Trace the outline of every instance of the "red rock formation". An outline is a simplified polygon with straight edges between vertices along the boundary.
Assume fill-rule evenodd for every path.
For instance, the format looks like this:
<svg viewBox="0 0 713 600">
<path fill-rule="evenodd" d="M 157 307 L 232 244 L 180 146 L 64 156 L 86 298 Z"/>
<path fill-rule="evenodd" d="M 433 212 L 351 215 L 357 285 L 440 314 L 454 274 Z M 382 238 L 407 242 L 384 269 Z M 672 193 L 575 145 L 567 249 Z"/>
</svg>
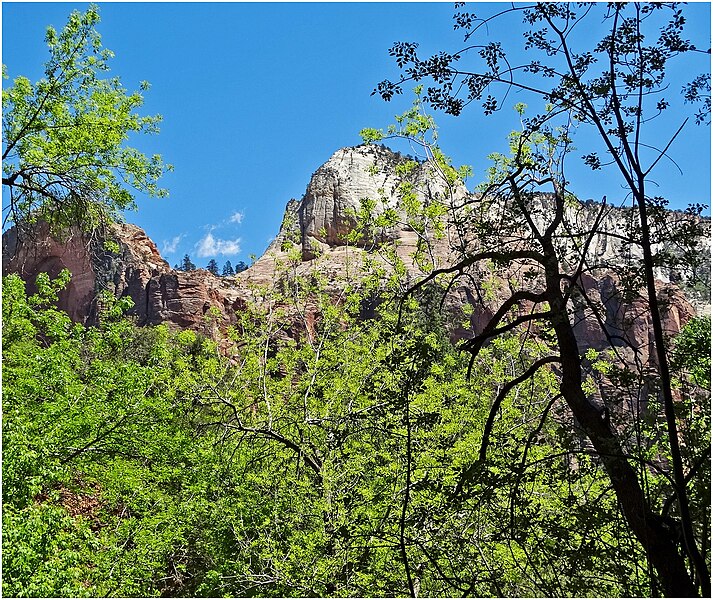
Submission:
<svg viewBox="0 0 713 600">
<path fill-rule="evenodd" d="M 340 150 L 314 175 L 301 202 L 289 201 L 279 234 L 262 257 L 246 271 L 229 278 L 216 277 L 204 270 L 186 272 L 172 270 L 147 235 L 135 225 L 114 225 L 107 236 L 118 244 L 118 251 L 109 250 L 103 239 L 89 239 L 75 230 L 60 240 L 50 237 L 46 226 L 38 225 L 34 238 L 19 244 L 13 229 L 3 234 L 3 273 L 17 272 L 29 283 L 43 270 L 54 276 L 64 267 L 73 273 L 72 281 L 60 298 L 60 306 L 75 320 L 91 324 L 97 321 L 97 294 L 106 288 L 117 297 L 130 296 L 136 305 L 130 312 L 141 326 L 166 323 L 219 337 L 252 299 L 259 300 L 250 287 L 256 285 L 275 287 L 285 263 L 300 276 L 317 270 L 336 295 L 346 281 L 360 280 L 362 257 L 380 261 L 378 254 L 346 244 L 343 234 L 363 196 L 381 196 L 376 211 L 398 206 L 395 167 L 406 159 L 383 148 L 359 147 Z M 649 315 L 645 301 L 636 298 L 628 302 L 620 281 L 613 273 L 600 269 L 595 277 L 590 274 L 581 275 L 582 286 L 591 305 L 599 307 L 601 324 L 583 298 L 573 298 L 573 317 L 580 348 L 604 349 L 611 340 L 615 346 L 631 347 L 644 365 L 652 359 Z M 519 275 L 501 273 L 499 293 L 487 304 L 474 301 L 475 290 L 464 286 L 453 290 L 446 303 L 454 340 L 476 336 L 508 293 L 507 279 Z M 681 291 L 673 284 L 661 282 L 659 286 L 666 332 L 674 335 L 695 312 Z M 398 239 L 398 253 L 407 265 L 418 236 L 406 226 L 398 226 L 383 234 L 384 239 Z M 421 195 L 443 194 L 443 185 L 428 179 L 428 169 L 420 163 L 412 174 Z M 599 265 L 616 259 L 620 249 L 608 242 L 607 236 L 599 236 L 592 245 Z M 440 265 L 452 264 L 446 239 L 434 248 Z M 597 209 L 583 205 L 575 213 L 584 228 Z M 301 326 L 296 323 L 292 335 L 297 336 L 299 328 L 313 329 L 318 315 L 309 313 Z M 473 307 L 468 328 L 461 325 L 466 317 L 461 308 L 468 303 Z M 613 212 L 607 217 L 615 229 L 620 216 Z M 414 266 L 409 274 L 413 282 L 422 275 Z M 458 198 L 468 193 L 461 187 L 456 190 Z"/>
<path fill-rule="evenodd" d="M 53 278 L 64 268 L 72 273 L 71 283 L 60 295 L 59 307 L 67 312 L 73 320 L 89 324 L 97 323 L 98 297 L 101 290 L 108 290 L 117 297 L 130 296 L 135 304 L 128 314 L 135 317 L 139 325 L 152 325 L 165 323 L 202 332 L 214 337 L 236 320 L 235 313 L 245 307 L 245 299 L 231 280 L 219 278 L 204 270 L 185 272 L 172 270 L 162 258 L 154 242 L 137 226 L 126 224 L 115 224 L 106 237 L 118 245 L 118 252 L 107 248 L 104 240 L 92 239 L 74 229 L 63 240 L 50 236 L 46 225 L 39 225 L 31 239 L 18 242 L 14 228 L 3 235 L 3 274 L 18 273 L 28 284 L 29 291 L 33 291 L 33 283 L 38 273 L 47 272 Z"/>
<path fill-rule="evenodd" d="M 96 273 L 86 239 L 77 231 L 69 232 L 64 239 L 59 240 L 49 235 L 47 225 L 43 223 L 37 226 L 33 238 L 19 243 L 14 227 L 2 235 L 3 275 L 17 272 L 28 284 L 28 293 L 36 293 L 34 282 L 39 273 L 46 272 L 54 279 L 63 269 L 67 269 L 74 274 L 70 283 L 59 295 L 59 306 L 67 312 L 74 321 L 85 321 L 96 299 Z"/>
</svg>

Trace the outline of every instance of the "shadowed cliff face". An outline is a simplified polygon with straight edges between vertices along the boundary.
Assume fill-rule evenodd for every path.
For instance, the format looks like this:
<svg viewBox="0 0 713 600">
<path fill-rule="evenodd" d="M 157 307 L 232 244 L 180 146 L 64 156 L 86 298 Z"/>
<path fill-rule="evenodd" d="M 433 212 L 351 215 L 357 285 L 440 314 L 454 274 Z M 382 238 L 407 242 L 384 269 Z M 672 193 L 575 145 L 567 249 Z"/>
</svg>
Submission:
<svg viewBox="0 0 713 600">
<path fill-rule="evenodd" d="M 14 229 L 3 234 L 3 274 L 17 273 L 28 282 L 28 290 L 33 291 L 33 282 L 39 272 L 47 271 L 54 278 L 64 267 L 72 273 L 71 284 L 59 295 L 60 308 L 68 312 L 73 320 L 91 325 L 97 323 L 99 294 L 104 289 L 119 297 L 130 296 L 135 304 L 128 314 L 135 317 L 139 325 L 153 325 L 165 322 L 211 335 L 222 326 L 235 322 L 235 312 L 244 306 L 230 282 L 216 277 L 204 270 L 188 272 L 174 271 L 161 256 L 154 242 L 138 227 L 128 224 L 114 224 L 105 236 L 118 245 L 118 251 L 105 249 L 105 240 L 91 239 L 77 230 L 71 231 L 60 241 L 49 235 L 45 225 L 38 226 L 32 239 L 18 243 Z"/>
<path fill-rule="evenodd" d="M 380 230 L 375 239 L 348 244 L 345 238 L 356 222 L 355 215 L 365 197 L 374 200 L 376 214 L 398 207 L 397 189 L 404 176 L 395 170 L 409 159 L 377 145 L 340 149 L 315 172 L 301 201 L 289 201 L 280 231 L 263 256 L 247 270 L 233 277 L 217 277 L 202 269 L 188 272 L 172 270 L 153 242 L 140 228 L 127 224 L 114 224 L 106 236 L 118 244 L 118 253 L 105 249 L 104 240 L 88 239 L 75 230 L 59 241 L 49 235 L 46 226 L 39 225 L 32 239 L 18 242 L 14 229 L 3 234 L 3 274 L 18 273 L 31 285 L 39 271 L 55 276 L 65 267 L 73 273 L 72 281 L 60 298 L 60 305 L 76 322 L 97 323 L 97 296 L 105 288 L 118 297 L 129 296 L 135 301 L 131 313 L 141 326 L 167 323 L 218 338 L 236 320 L 236 315 L 255 299 L 254 285 L 271 287 L 282 276 L 278 264 L 290 261 L 297 274 L 319 271 L 336 293 L 346 279 L 359 280 L 361 260 L 364 256 L 380 260 L 373 247 L 387 240 L 398 240 L 398 253 L 407 264 L 418 240 L 413 230 L 403 224 Z M 598 234 L 592 241 L 592 258 L 602 268 L 582 277 L 582 286 L 591 302 L 603 306 L 604 324 L 597 323 L 585 309 L 585 303 L 574 301 L 573 316 L 580 347 L 602 349 L 608 344 L 607 337 L 638 348 L 637 358 L 645 364 L 652 360 L 649 317 L 646 305 L 638 299 L 626 303 L 621 279 L 607 268 L 630 250 L 614 237 Z M 452 323 L 461 323 L 465 317 L 464 305 L 471 304 L 470 327 L 452 326 L 454 340 L 476 336 L 499 302 L 508 295 L 508 279 L 519 275 L 502 271 L 494 276 L 494 296 L 486 303 L 476 301 L 477 292 L 465 285 L 451 290 L 444 305 Z M 664 326 L 669 334 L 676 333 L 696 311 L 675 282 L 686 281 L 686 273 L 670 269 L 658 272 L 660 297 L 665 303 Z M 450 190 L 425 163 L 417 163 L 408 176 L 420 200 L 439 197 L 460 201 L 469 194 L 463 185 Z M 584 228 L 596 219 L 600 204 L 572 204 L 570 219 Z M 632 215 L 626 211 L 614 208 L 605 218 L 605 230 L 622 232 Z M 447 240 L 435 244 L 436 259 L 442 266 L 453 260 Z M 535 218 L 547 218 L 548 199 L 543 196 Z M 409 269 L 413 281 L 421 275 L 415 267 Z M 710 242 L 706 239 L 705 252 L 709 252 Z M 302 257 L 295 265 L 294 256 Z"/>
<path fill-rule="evenodd" d="M 90 246 L 85 238 L 78 232 L 69 232 L 64 239 L 59 240 L 49 236 L 47 224 L 39 224 L 33 233 L 32 239 L 18 240 L 15 228 L 3 233 L 2 242 L 3 263 L 2 261 L 3 275 L 17 272 L 28 284 L 28 292 L 34 294 L 37 290 L 34 283 L 38 273 L 45 272 L 53 279 L 64 269 L 68 269 L 73 275 L 71 282 L 59 295 L 60 308 L 66 311 L 73 320 L 81 322 L 85 321 L 96 299 L 95 286 L 97 276 Z"/>
</svg>

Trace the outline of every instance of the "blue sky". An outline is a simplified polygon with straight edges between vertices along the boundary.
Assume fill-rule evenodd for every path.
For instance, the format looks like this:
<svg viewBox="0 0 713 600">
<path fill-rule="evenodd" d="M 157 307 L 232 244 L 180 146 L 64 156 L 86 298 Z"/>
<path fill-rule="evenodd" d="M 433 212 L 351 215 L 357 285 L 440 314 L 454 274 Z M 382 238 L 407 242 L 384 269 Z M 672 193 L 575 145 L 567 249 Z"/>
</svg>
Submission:
<svg viewBox="0 0 713 600">
<path fill-rule="evenodd" d="M 116 53 L 111 68 L 129 90 L 138 89 L 140 80 L 148 80 L 153 86 L 145 95 L 144 113 L 164 116 L 160 135 L 133 139 L 130 143 L 148 154 L 161 153 L 176 169 L 163 180 L 171 195 L 163 200 L 138 197 L 139 212 L 127 213 L 127 220 L 143 227 L 173 265 L 187 252 L 199 267 L 212 259 L 250 262 L 250 255 L 260 255 L 278 229 L 287 200 L 302 197 L 311 174 L 339 148 L 360 143 L 358 132 L 364 127 L 385 127 L 412 102 L 407 93 L 388 104 L 369 94 L 379 81 L 399 74 L 387 51 L 394 41 L 418 41 L 422 53 L 461 47 L 462 35 L 452 30 L 453 3 L 99 3 L 102 20 L 98 27 L 105 46 Z M 47 24 L 61 29 L 72 9 L 85 10 L 88 3 L 2 3 L 2 59 L 12 80 L 17 74 L 39 79 L 47 53 L 43 40 Z M 440 129 L 440 144 L 456 163 L 474 166 L 473 186 L 483 178 L 489 152 L 506 150 L 506 134 L 519 126 L 519 118 L 509 106 L 529 99 L 514 94 L 500 114 L 486 119 L 475 105 L 458 119 L 436 114 Z M 683 208 L 689 201 L 710 204 L 710 129 L 689 123 L 671 152 L 684 172 L 683 177 L 673 165 L 663 163 L 653 178 L 674 207 Z M 594 173 L 571 160 L 571 189 L 582 198 L 624 198 L 617 178 L 603 172 Z M 710 4 L 689 4 L 689 37 L 701 47 L 710 48 Z M 521 31 L 516 25 L 506 31 L 490 28 L 490 38 L 521 46 Z M 661 137 L 674 132 L 680 123 L 680 111 L 676 109 L 653 130 Z M 672 74 L 681 80 L 710 69 L 710 57 L 700 55 L 690 72 Z M 584 151 L 594 143 L 586 132 L 578 132 L 575 144 Z M 476 4 L 476 10 L 489 11 L 493 7 Z"/>
</svg>

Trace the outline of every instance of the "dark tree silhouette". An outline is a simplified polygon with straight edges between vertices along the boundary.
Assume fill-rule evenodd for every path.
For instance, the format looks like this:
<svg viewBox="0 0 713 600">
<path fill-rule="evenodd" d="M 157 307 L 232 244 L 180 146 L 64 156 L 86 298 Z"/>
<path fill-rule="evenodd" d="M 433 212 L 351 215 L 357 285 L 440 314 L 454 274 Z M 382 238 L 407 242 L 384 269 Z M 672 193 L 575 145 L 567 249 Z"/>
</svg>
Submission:
<svg viewBox="0 0 713 600">
<path fill-rule="evenodd" d="M 235 274 L 235 272 L 232 265 L 230 261 L 228 260 L 223 267 L 222 274 L 222 276 L 231 276 Z"/>
<path fill-rule="evenodd" d="M 216 276 L 219 276 L 220 274 L 217 263 L 214 259 L 211 259 L 206 267 L 207 270 L 211 273 Z"/>
<path fill-rule="evenodd" d="M 683 116 L 667 141 L 658 146 L 652 138 L 661 134 L 650 122 L 672 106 L 666 70 L 672 60 L 702 52 L 683 36 L 686 19 L 682 9 L 675 3 L 620 3 L 598 4 L 538 3 L 531 5 L 509 5 L 496 14 L 484 19 L 461 9 L 464 4 L 458 2 L 454 28 L 464 30 L 467 47 L 454 52 L 441 52 L 425 59 L 419 58 L 415 42 L 397 42 L 390 51 L 402 73 L 397 81 L 383 80 L 374 91 L 387 101 L 401 93 L 404 83 L 428 80 L 423 100 L 433 108 L 458 116 L 468 104 L 480 101 L 486 116 L 498 110 L 511 91 L 519 90 L 540 100 L 547 107 L 542 113 L 523 121 L 523 138 L 574 121 L 588 126 L 598 133 L 606 156 L 593 149 L 581 157 L 595 171 L 611 165 L 626 187 L 638 218 L 631 241 L 643 255 L 641 277 L 650 313 L 658 378 L 670 452 L 670 473 L 680 523 L 672 528 L 645 503 L 634 472 L 615 443 L 615 437 L 581 396 L 581 377 L 576 360 L 576 349 L 565 316 L 569 293 L 563 297 L 559 290 L 562 279 L 548 245 L 553 243 L 552 234 L 562 223 L 562 215 L 557 211 L 545 231 L 535 229 L 528 210 L 521 210 L 541 248 L 536 255 L 496 257 L 508 261 L 513 259 L 535 261 L 544 269 L 546 288 L 537 298 L 525 290 L 502 307 L 506 311 L 524 300 L 549 303 L 550 322 L 557 335 L 563 368 L 563 395 L 605 462 L 627 519 L 655 567 L 665 594 L 710 597 L 710 573 L 701 547 L 707 545 L 696 538 L 687 495 L 690 478 L 683 465 L 667 350 L 655 280 L 655 270 L 667 258 L 654 252 L 654 224 L 667 202 L 649 193 L 651 175 L 663 159 L 672 160 L 669 152 L 690 118 Z M 513 63 L 501 43 L 484 38 L 499 24 L 512 28 L 512 17 L 522 16 L 526 63 Z M 699 103 L 696 123 L 710 122 L 710 72 L 697 76 L 683 88 L 684 103 Z M 518 181 L 517 168 L 506 176 L 514 204 L 527 209 L 527 192 Z M 575 48 L 578 37 L 571 32 L 585 29 L 602 34 L 594 47 Z M 481 340 L 473 340 L 470 348 L 476 356 L 479 344 L 500 331 L 501 313 Z M 556 202 L 564 202 L 564 186 L 554 190 Z M 700 214 L 702 206 L 695 205 L 687 211 L 694 217 Z M 541 176 L 555 185 L 558 179 L 549 173 Z M 460 263 L 447 272 L 458 272 L 464 265 Z M 693 570 L 693 578 L 688 574 L 684 558 Z M 568 275 L 563 281 L 577 282 Z"/>
<path fill-rule="evenodd" d="M 180 266 L 180 270 L 187 271 L 191 271 L 196 269 L 196 265 L 192 262 L 188 254 L 185 254 Z"/>
</svg>

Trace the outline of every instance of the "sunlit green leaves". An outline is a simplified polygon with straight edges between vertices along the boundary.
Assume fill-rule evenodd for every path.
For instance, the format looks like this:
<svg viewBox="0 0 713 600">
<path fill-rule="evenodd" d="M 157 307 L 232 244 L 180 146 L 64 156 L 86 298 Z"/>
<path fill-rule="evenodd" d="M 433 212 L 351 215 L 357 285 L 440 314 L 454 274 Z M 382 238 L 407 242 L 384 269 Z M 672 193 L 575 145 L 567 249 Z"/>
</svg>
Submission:
<svg viewBox="0 0 713 600">
<path fill-rule="evenodd" d="M 696 385 L 710 389 L 711 360 L 710 356 L 711 340 L 711 322 L 710 317 L 700 317 L 689 320 L 675 340 L 672 361 L 672 368 L 684 371 L 688 371 Z"/>
<path fill-rule="evenodd" d="M 103 78 L 113 53 L 101 47 L 101 38 L 94 28 L 99 20 L 98 8 L 92 5 L 85 13 L 73 12 L 63 30 L 58 33 L 50 27 L 45 35 L 51 56 L 45 66 L 45 77 L 33 84 L 24 76 L 15 77 L 12 86 L 3 91 L 3 185 L 8 186 L 10 199 L 5 220 L 23 226 L 40 219 L 59 229 L 76 223 L 89 230 L 109 219 L 117 219 L 120 211 L 134 207 L 131 188 L 158 198 L 167 195 L 167 191 L 159 187 L 158 181 L 169 166 L 157 155 L 149 157 L 125 145 L 132 133 L 157 133 L 161 116 L 141 116 L 137 111 L 144 101 L 139 93 L 128 93 L 117 77 Z M 149 89 L 145 81 L 141 83 L 142 91 Z"/>
<path fill-rule="evenodd" d="M 376 142 L 380 141 L 385 137 L 382 131 L 377 129 L 371 128 L 363 128 L 359 133 L 360 137 L 362 138 L 363 142 L 367 144 Z"/>
<path fill-rule="evenodd" d="M 453 348 L 440 311 L 441 287 L 428 287 L 395 306 L 384 291 L 383 271 L 348 287 L 336 302 L 320 273 L 297 275 L 288 260 L 274 288 L 252 291 L 260 299 L 237 314 L 229 356 L 219 355 L 213 343 L 192 331 L 171 332 L 164 326 L 140 330 L 120 316 L 124 302 L 104 297 L 100 328 L 71 325 L 50 303 L 67 279 L 40 278 L 37 294 L 28 298 L 20 278 L 6 277 L 3 288 L 3 445 L 4 541 L 4 590 L 5 595 L 341 596 L 395 596 L 408 594 L 400 535 L 412 568 L 418 568 L 421 596 L 576 594 L 581 595 L 646 595 L 649 578 L 639 550 L 618 516 L 618 505 L 599 464 L 577 438 L 557 396 L 558 377 L 546 367 L 505 397 L 494 420 L 487 465 L 477 462 L 484 426 L 498 389 L 548 350 L 545 342 L 500 335 L 477 356 L 470 381 L 465 378 L 466 358 Z M 692 453 L 707 431 L 688 432 Z M 586 357 L 595 364 L 608 358 L 590 351 Z"/>
</svg>

